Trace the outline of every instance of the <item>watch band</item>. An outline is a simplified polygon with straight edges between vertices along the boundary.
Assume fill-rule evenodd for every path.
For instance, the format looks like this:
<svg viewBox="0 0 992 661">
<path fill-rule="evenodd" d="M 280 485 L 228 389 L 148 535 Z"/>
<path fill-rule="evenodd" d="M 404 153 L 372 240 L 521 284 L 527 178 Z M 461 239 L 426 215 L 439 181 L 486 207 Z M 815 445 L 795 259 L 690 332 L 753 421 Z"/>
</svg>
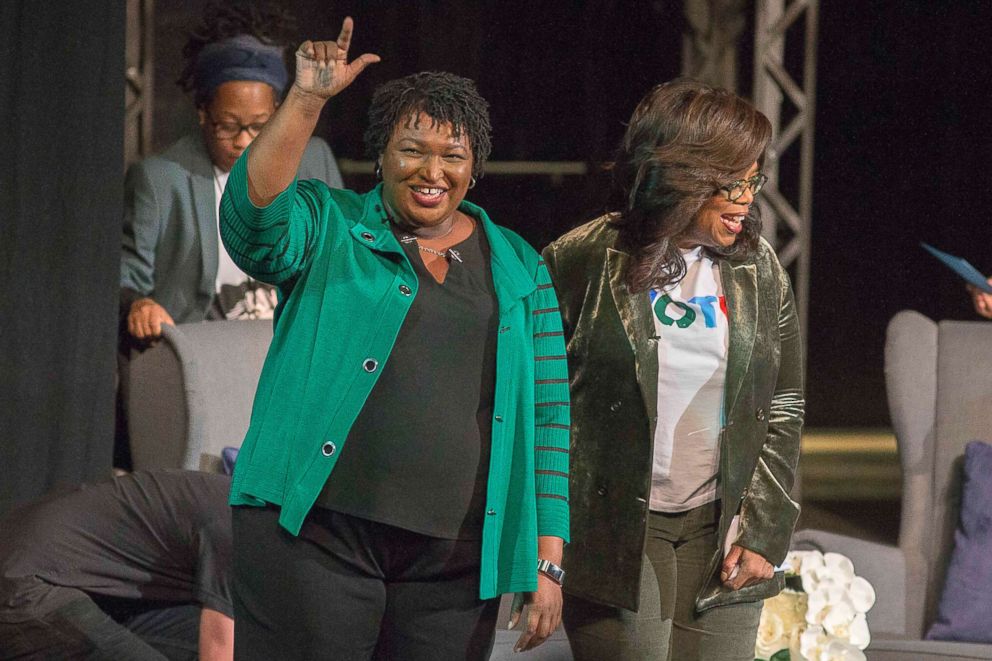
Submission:
<svg viewBox="0 0 992 661">
<path fill-rule="evenodd" d="M 564 570 L 559 566 L 547 560 L 539 559 L 537 568 L 538 572 L 548 577 L 560 586 L 563 582 L 565 574 Z"/>
</svg>

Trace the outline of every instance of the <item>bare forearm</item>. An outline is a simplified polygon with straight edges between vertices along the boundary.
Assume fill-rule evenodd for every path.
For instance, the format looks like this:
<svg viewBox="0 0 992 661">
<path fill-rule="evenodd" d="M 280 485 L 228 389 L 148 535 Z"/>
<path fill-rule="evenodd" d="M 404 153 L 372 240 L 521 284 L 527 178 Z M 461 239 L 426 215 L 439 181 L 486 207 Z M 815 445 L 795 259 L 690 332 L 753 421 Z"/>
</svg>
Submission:
<svg viewBox="0 0 992 661">
<path fill-rule="evenodd" d="M 547 560 L 557 565 L 561 565 L 562 559 L 564 542 L 562 538 L 553 536 L 538 536 L 538 558 Z"/>
<path fill-rule="evenodd" d="M 256 206 L 266 206 L 290 185 L 298 170 L 309 140 L 313 133 L 326 100 L 300 90 L 294 86 L 290 91 L 285 101 L 252 144 L 247 163 L 249 197 Z"/>
<path fill-rule="evenodd" d="M 199 658 L 203 661 L 232 661 L 234 654 L 234 623 L 233 619 L 219 612 L 204 607 L 201 611 L 199 634 Z"/>
</svg>

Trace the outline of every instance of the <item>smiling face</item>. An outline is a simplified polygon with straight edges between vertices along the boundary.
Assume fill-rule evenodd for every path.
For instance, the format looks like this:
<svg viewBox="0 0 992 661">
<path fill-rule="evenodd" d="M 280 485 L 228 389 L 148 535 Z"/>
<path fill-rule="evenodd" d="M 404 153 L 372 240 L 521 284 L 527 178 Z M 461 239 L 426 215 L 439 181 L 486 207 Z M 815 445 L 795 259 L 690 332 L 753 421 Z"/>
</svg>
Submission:
<svg viewBox="0 0 992 661">
<path fill-rule="evenodd" d="M 730 248 L 743 230 L 743 222 L 754 199 L 753 193 L 748 187 L 742 196 L 734 202 L 729 201 L 724 191 L 717 191 L 696 213 L 691 224 L 683 235 L 677 238 L 676 242 L 680 248 L 689 249 L 699 246 L 718 249 Z M 759 163 L 755 162 L 740 178 L 747 179 L 758 173 Z"/>
<path fill-rule="evenodd" d="M 427 114 L 419 113 L 416 118 L 408 117 L 396 125 L 380 159 L 383 183 L 383 198 L 389 210 L 400 224 L 413 230 L 420 229 L 447 231 L 454 219 L 457 208 L 464 198 L 472 177 L 473 157 L 468 137 L 463 130 L 457 140 L 452 135 L 452 126 L 446 123 L 432 126 L 433 121 Z"/>
<path fill-rule="evenodd" d="M 255 137 L 246 130 L 241 130 L 232 137 L 218 137 L 218 133 L 224 134 L 228 130 L 249 126 L 259 128 L 272 116 L 276 108 L 276 97 L 273 88 L 266 83 L 255 81 L 229 81 L 218 86 L 210 103 L 198 111 L 204 142 L 213 164 L 223 171 L 229 171 L 242 153 Z"/>
</svg>

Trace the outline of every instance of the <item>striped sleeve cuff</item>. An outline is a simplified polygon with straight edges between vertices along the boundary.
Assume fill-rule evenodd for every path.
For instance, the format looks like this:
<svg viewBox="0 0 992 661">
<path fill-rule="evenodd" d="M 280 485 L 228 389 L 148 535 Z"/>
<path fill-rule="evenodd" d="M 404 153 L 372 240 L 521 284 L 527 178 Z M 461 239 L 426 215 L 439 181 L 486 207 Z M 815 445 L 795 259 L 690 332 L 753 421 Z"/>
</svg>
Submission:
<svg viewBox="0 0 992 661">
<path fill-rule="evenodd" d="M 293 276 L 304 261 L 307 246 L 313 245 L 316 223 L 309 219 L 294 223 L 294 214 L 306 210 L 313 212 L 315 207 L 297 208 L 296 202 L 298 186 L 296 179 L 266 207 L 258 207 L 249 199 L 247 176 L 247 149 L 232 168 L 220 206 L 220 231 L 224 246 L 237 266 L 254 278 L 277 285 Z"/>
<path fill-rule="evenodd" d="M 535 478 L 537 501 L 539 535 L 559 536 L 568 541 L 568 504 L 570 408 L 568 370 L 562 325 L 557 299 L 545 264 L 541 259 L 536 275 L 537 288 L 533 295 L 533 313 L 535 373 Z"/>
</svg>

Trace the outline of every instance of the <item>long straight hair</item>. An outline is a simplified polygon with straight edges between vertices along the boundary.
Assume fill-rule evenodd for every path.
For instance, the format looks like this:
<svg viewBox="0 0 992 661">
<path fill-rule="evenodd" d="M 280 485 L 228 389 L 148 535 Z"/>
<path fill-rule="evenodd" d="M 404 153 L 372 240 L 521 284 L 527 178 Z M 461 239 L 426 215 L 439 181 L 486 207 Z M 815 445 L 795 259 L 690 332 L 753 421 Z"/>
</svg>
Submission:
<svg viewBox="0 0 992 661">
<path fill-rule="evenodd" d="M 741 177 L 754 162 L 763 160 L 764 151 L 771 137 L 771 125 L 767 118 L 747 101 L 731 92 L 688 79 L 680 79 L 654 87 L 639 103 L 632 116 L 613 164 L 613 224 L 618 227 L 621 245 L 633 256 L 625 276 L 629 291 L 636 292 L 668 285 L 684 277 L 686 266 L 675 240 L 690 227 L 701 207 L 722 187 Z M 706 249 L 713 256 L 743 258 L 757 249 L 760 238 L 760 221 L 753 210 L 748 215 L 734 244 L 725 250 Z"/>
</svg>

